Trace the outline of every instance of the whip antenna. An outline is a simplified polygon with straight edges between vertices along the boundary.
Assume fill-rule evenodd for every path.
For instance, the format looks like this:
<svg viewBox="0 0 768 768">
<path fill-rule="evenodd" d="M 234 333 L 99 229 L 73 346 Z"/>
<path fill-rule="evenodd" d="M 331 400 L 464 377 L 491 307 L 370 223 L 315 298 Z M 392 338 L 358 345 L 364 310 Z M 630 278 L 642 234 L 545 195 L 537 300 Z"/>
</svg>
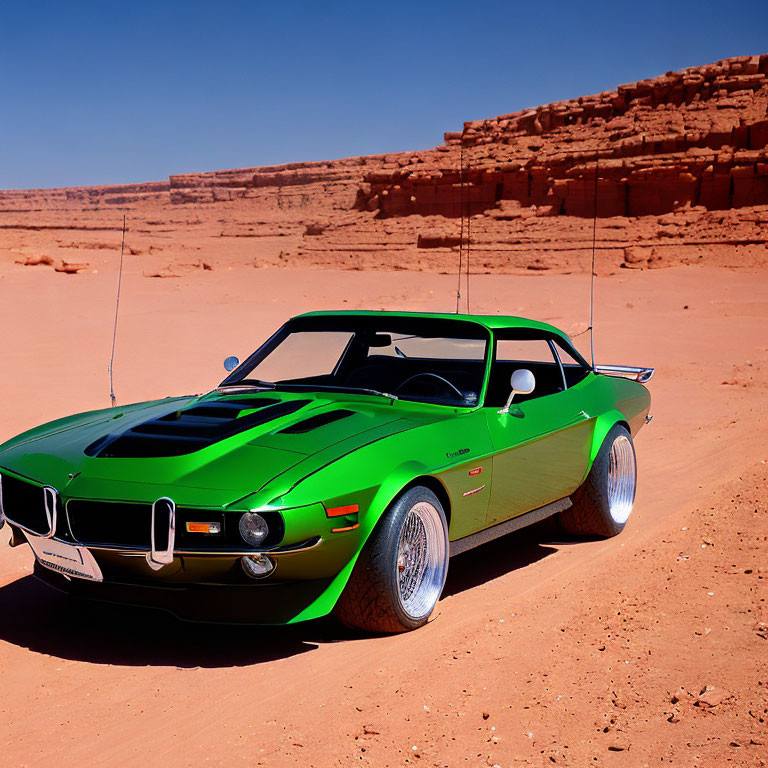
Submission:
<svg viewBox="0 0 768 768">
<path fill-rule="evenodd" d="M 471 234 L 471 177 L 470 173 L 471 169 L 471 155 L 468 154 L 467 161 L 467 165 L 465 177 L 466 185 L 467 239 L 466 250 L 466 308 L 467 314 L 471 314 L 470 305 L 470 256 Z"/>
<path fill-rule="evenodd" d="M 460 199 L 459 203 L 460 215 L 459 260 L 457 274 L 456 307 L 456 314 L 459 314 L 461 293 L 460 294 L 461 284 L 463 245 L 464 223 L 464 165 L 463 160 L 464 142 L 462 137 L 460 147 L 459 191 Z"/>
<path fill-rule="evenodd" d="M 596 152 L 595 176 L 594 181 L 594 203 L 593 222 L 592 245 L 590 292 L 590 317 L 589 321 L 591 364 L 594 369 L 594 292 L 595 270 L 596 232 L 597 215 L 598 187 L 599 149 Z"/>
<path fill-rule="evenodd" d="M 114 393 L 113 370 L 118 322 L 123 266 L 124 245 L 126 226 L 126 217 L 124 214 L 121 245 L 118 282 L 116 300 L 114 323 L 113 335 L 111 351 L 111 355 L 108 368 L 109 372 L 111 406 L 115 408 L 116 402 L 116 398 Z"/>
</svg>

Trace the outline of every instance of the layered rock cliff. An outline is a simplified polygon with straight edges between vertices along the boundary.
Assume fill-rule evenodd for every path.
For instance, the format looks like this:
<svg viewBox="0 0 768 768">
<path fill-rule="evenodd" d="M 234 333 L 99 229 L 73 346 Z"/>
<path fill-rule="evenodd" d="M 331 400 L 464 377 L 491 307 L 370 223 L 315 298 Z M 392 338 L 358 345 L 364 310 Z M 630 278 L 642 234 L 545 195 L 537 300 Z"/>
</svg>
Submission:
<svg viewBox="0 0 768 768">
<path fill-rule="evenodd" d="M 456 185 L 459 181 L 456 158 L 457 149 L 463 147 L 463 160 L 470 187 L 470 207 L 474 213 L 487 211 L 502 201 L 514 201 L 523 206 L 544 206 L 550 215 L 592 216 L 595 209 L 595 173 L 597 165 L 597 211 L 599 216 L 644 216 L 668 213 L 682 207 L 700 205 L 711 211 L 768 203 L 768 55 L 729 59 L 704 67 L 697 67 L 618 87 L 612 91 L 465 124 L 462 132 L 446 134 L 441 155 L 427 163 L 420 157 L 392 173 L 372 172 L 365 175 L 357 206 L 388 216 L 440 214 L 458 216 Z"/>
<path fill-rule="evenodd" d="M 447 133 L 441 146 L 424 151 L 170 176 L 168 181 L 132 185 L 0 192 L 0 251 L 10 243 L 18 253 L 44 242 L 40 231 L 117 230 L 124 212 L 133 223 L 138 253 L 164 250 L 169 254 L 192 248 L 213 262 L 225 256 L 254 264 L 291 262 L 358 268 L 452 269 L 457 249 L 470 239 L 478 271 L 585 268 L 591 237 L 591 217 L 598 214 L 598 251 L 609 266 L 660 266 L 715 258 L 714 245 L 741 246 L 741 255 L 718 255 L 721 262 L 762 259 L 768 220 L 768 55 L 734 58 L 620 86 L 616 90 L 463 124 L 462 131 Z M 56 238 L 57 248 L 75 248 L 84 242 L 63 236 Z"/>
</svg>

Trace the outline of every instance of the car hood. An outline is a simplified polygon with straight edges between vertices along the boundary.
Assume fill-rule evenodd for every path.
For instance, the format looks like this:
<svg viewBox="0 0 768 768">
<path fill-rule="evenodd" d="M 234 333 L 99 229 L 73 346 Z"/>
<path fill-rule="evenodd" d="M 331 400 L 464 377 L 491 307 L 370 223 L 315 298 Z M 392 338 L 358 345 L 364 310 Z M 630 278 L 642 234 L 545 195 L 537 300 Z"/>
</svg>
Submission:
<svg viewBox="0 0 768 768">
<path fill-rule="evenodd" d="M 231 503 L 264 487 L 284 474 L 287 484 L 295 483 L 318 468 L 370 442 L 446 417 L 432 409 L 402 409 L 387 398 L 265 392 L 232 395 L 216 392 L 200 397 L 170 399 L 80 415 L 39 427 L 0 446 L 0 467 L 41 483 L 50 484 L 68 497 L 153 501 L 160 495 L 173 493 L 177 502 L 216 506 Z"/>
</svg>

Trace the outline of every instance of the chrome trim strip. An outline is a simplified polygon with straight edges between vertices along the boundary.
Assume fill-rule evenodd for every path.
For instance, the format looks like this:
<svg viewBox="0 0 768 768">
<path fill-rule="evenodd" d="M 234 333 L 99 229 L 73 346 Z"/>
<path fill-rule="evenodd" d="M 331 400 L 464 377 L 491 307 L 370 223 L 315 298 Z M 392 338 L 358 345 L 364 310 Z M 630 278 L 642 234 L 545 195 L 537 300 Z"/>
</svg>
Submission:
<svg viewBox="0 0 768 768">
<path fill-rule="evenodd" d="M 244 556 L 251 556 L 259 554 L 266 555 L 273 558 L 286 556 L 305 552 L 315 549 L 322 543 L 323 539 L 318 536 L 307 546 L 274 550 L 261 550 L 257 551 L 251 550 L 198 550 L 178 549 L 174 550 L 174 555 L 185 556 L 227 557 L 238 558 Z M 80 541 L 79 546 L 85 546 L 90 550 L 110 552 L 122 555 L 133 556 L 146 556 L 148 560 L 151 552 L 148 548 L 117 546 L 112 546 L 104 544 L 96 545 L 84 544 Z"/>
<path fill-rule="evenodd" d="M 450 556 L 452 557 L 500 537 L 545 519 L 572 506 L 570 497 L 566 497 L 534 510 L 517 516 L 486 529 L 454 541 L 450 542 Z"/>
<path fill-rule="evenodd" d="M 475 494 L 485 489 L 486 485 L 485 484 L 479 487 L 463 493 L 463 497 L 467 497 Z"/>
<path fill-rule="evenodd" d="M 2 493 L 2 475 L 0 472 L 0 529 L 2 529 L 6 521 L 6 517 L 4 511 Z"/>
<path fill-rule="evenodd" d="M 564 368 L 556 347 L 554 343 L 551 338 L 547 338 L 547 342 L 554 357 L 557 362 L 561 376 L 563 385 L 563 391 L 566 391 L 568 388 L 567 380 L 564 372 Z"/>
<path fill-rule="evenodd" d="M 595 365 L 593 370 L 596 374 L 600 374 L 626 378 L 643 383 L 649 381 L 655 372 L 655 368 L 617 365 Z"/>
<path fill-rule="evenodd" d="M 176 506 L 174 501 L 168 497 L 161 497 L 152 504 L 150 539 L 151 543 L 150 551 L 147 555 L 147 562 L 153 570 L 158 570 L 164 566 L 173 562 L 174 556 L 176 512 Z M 157 506 L 161 504 L 166 505 L 168 516 L 168 534 L 167 547 L 161 551 L 157 549 L 155 538 L 156 521 L 159 510 Z M 160 522 L 164 522 L 161 518 Z"/>
</svg>

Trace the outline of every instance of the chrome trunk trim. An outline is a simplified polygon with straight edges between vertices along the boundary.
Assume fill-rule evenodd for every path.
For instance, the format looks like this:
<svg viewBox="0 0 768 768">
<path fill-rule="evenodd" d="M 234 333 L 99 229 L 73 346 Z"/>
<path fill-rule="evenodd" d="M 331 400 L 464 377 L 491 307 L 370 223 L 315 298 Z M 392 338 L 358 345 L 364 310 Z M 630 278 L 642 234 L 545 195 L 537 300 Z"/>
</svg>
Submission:
<svg viewBox="0 0 768 768">
<path fill-rule="evenodd" d="M 593 371 L 598 374 L 621 377 L 644 383 L 650 380 L 656 369 L 648 367 L 640 367 L 617 365 L 595 365 Z"/>
<path fill-rule="evenodd" d="M 146 556 L 148 563 L 153 570 L 158 570 L 164 566 L 173 562 L 175 538 L 176 506 L 174 501 L 167 497 L 162 497 L 154 502 L 152 506 L 151 523 L 151 546 L 150 551 Z M 163 549 L 158 549 L 155 537 L 156 523 L 164 524 L 167 518 L 168 529 L 167 546 Z"/>
</svg>

